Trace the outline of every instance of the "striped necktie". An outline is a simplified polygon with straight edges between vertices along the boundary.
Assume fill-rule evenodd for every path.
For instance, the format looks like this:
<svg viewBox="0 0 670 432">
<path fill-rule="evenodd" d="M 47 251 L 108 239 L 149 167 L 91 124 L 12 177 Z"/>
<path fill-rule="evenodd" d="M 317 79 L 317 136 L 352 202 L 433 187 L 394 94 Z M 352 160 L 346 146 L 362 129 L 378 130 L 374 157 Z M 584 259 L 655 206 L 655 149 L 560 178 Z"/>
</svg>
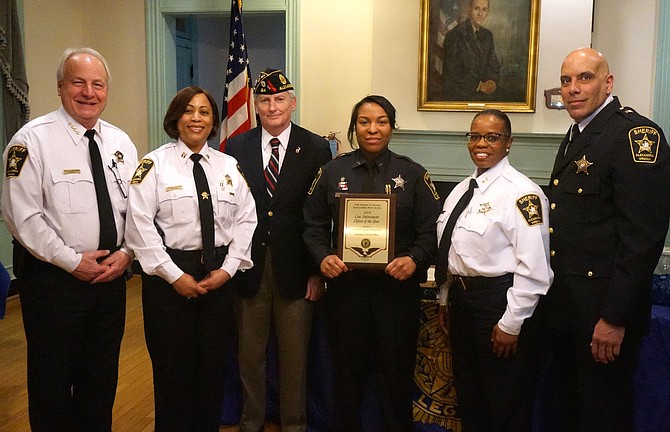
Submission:
<svg viewBox="0 0 670 432">
<path fill-rule="evenodd" d="M 272 149 L 270 158 L 268 163 L 264 171 L 264 174 L 266 182 L 266 188 L 269 196 L 272 198 L 274 194 L 276 187 L 279 175 L 279 149 L 280 141 L 276 138 L 272 138 L 270 142 Z"/>
</svg>

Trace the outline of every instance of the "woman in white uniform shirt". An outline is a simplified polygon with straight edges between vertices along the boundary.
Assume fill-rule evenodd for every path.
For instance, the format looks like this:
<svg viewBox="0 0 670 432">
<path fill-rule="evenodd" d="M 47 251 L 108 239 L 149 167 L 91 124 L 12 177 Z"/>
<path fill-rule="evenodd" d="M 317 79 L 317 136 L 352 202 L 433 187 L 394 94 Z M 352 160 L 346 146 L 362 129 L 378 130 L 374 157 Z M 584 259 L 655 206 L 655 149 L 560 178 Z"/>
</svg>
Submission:
<svg viewBox="0 0 670 432">
<path fill-rule="evenodd" d="M 127 241 L 142 266 L 143 300 L 145 335 L 154 373 L 155 431 L 218 431 L 222 407 L 224 374 L 223 370 L 226 336 L 224 330 L 225 317 L 232 313 L 233 293 L 224 286 L 237 271 L 251 268 L 250 245 L 257 221 L 254 201 L 244 177 L 240 173 L 235 159 L 208 146 L 206 140 L 215 136 L 219 122 L 218 110 L 211 94 L 198 87 L 187 87 L 178 92 L 169 107 L 164 120 L 164 130 L 177 141 L 166 144 L 145 156 L 140 163 L 131 182 L 127 223 Z M 212 202 L 215 255 L 210 260 L 204 250 L 201 228 L 200 200 Z M 196 163 L 204 170 L 209 191 L 196 187 Z"/>
<path fill-rule="evenodd" d="M 540 187 L 510 165 L 507 156 L 512 145 L 511 126 L 508 116 L 497 110 L 488 109 L 477 114 L 473 119 L 468 137 L 468 150 L 477 170 L 472 175 L 458 184 L 446 200 L 438 222 L 438 240 L 442 244 L 446 240 L 442 235 L 450 215 L 473 178 L 477 184 L 473 197 L 456 221 L 446 263 L 439 260 L 435 272 L 449 275 L 440 292 L 440 321 L 446 332 L 447 315 L 449 320 L 454 376 L 459 406 L 458 411 L 465 431 L 530 431 L 532 399 L 534 383 L 532 324 L 526 321 L 532 316 L 541 296 L 547 293 L 554 275 L 549 264 L 549 242 L 547 199 Z"/>
</svg>

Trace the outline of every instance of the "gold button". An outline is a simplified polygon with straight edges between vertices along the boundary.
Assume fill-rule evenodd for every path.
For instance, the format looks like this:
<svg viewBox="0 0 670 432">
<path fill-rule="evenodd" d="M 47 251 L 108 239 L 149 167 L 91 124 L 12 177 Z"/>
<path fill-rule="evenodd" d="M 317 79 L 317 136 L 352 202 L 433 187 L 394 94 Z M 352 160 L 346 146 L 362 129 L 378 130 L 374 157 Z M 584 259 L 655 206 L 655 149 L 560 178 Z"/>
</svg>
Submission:
<svg viewBox="0 0 670 432">
<path fill-rule="evenodd" d="M 551 250 L 550 253 L 550 254 L 552 257 L 556 255 L 556 254 L 555 250 Z"/>
<path fill-rule="evenodd" d="M 556 207 L 556 204 L 555 203 L 551 203 L 551 206 L 550 206 L 553 211 Z"/>
<path fill-rule="evenodd" d="M 273 216 L 273 212 L 272 211 L 268 211 L 268 213 L 267 213 L 269 217 L 272 217 Z"/>
<path fill-rule="evenodd" d="M 559 183 L 559 180 L 558 179 L 554 179 L 553 182 L 553 183 L 556 187 Z"/>
<path fill-rule="evenodd" d="M 553 234 L 554 231 L 552 227 L 549 228 L 549 233 L 552 234 Z"/>
<path fill-rule="evenodd" d="M 593 277 L 593 272 L 592 271 L 588 271 L 588 273 L 587 273 L 589 277 Z"/>
<path fill-rule="evenodd" d="M 584 189 L 580 188 L 576 191 L 580 194 L 584 191 L 582 190 Z"/>
</svg>

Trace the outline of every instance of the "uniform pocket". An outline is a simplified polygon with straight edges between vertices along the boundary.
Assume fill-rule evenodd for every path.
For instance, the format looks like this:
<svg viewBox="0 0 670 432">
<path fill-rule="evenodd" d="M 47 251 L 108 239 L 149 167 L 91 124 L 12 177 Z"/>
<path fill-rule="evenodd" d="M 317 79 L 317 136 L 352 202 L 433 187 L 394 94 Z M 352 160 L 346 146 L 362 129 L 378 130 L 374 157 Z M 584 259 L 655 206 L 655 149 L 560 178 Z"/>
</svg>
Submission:
<svg viewBox="0 0 670 432">
<path fill-rule="evenodd" d="M 477 245 L 482 245 L 482 241 L 481 239 L 490 223 L 490 222 L 485 216 L 477 214 L 470 214 L 464 219 L 463 219 L 454 236 L 453 241 L 454 245 L 462 256 L 475 257 L 481 255 L 483 248 Z"/>
<path fill-rule="evenodd" d="M 90 171 L 86 170 L 83 173 L 80 169 L 62 170 L 52 169 L 51 176 L 54 185 L 53 204 L 58 211 L 64 214 L 80 214 L 90 212 L 96 205 L 96 199 L 95 188 Z"/>
<path fill-rule="evenodd" d="M 189 184 L 167 186 L 163 185 L 159 186 L 158 191 L 158 198 L 160 210 L 164 216 L 167 223 L 174 223 L 178 224 L 191 222 L 194 218 L 198 216 L 197 202 L 194 197 L 195 191 L 193 186 Z"/>
</svg>

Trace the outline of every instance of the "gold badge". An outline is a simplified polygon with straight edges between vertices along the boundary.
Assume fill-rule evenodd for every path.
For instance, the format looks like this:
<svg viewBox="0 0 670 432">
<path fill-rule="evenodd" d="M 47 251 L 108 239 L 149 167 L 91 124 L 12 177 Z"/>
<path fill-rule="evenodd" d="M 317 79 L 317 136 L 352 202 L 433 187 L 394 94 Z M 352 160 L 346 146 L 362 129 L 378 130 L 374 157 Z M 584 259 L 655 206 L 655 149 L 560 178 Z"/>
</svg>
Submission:
<svg viewBox="0 0 670 432">
<path fill-rule="evenodd" d="M 122 152 L 120 151 L 116 151 L 114 154 L 117 163 L 124 163 L 124 156 Z"/>
<path fill-rule="evenodd" d="M 232 178 L 227 174 L 224 177 L 225 181 L 227 186 L 233 186 Z"/>
<path fill-rule="evenodd" d="M 424 174 L 423 178 L 426 185 L 427 185 L 433 196 L 436 201 L 441 199 L 440 198 L 439 194 L 437 191 L 435 186 L 432 181 L 428 172 L 426 171 Z"/>
<path fill-rule="evenodd" d="M 543 223 L 543 219 L 541 205 L 541 201 L 538 195 L 534 194 L 529 194 L 517 199 L 517 207 L 526 222 L 530 226 L 539 225 Z"/>
<path fill-rule="evenodd" d="M 143 158 L 140 162 L 131 180 L 131 185 L 140 184 L 154 165 L 154 161 L 148 158 Z"/>
<path fill-rule="evenodd" d="M 587 160 L 585 155 L 582 155 L 584 156 L 580 159 L 576 161 L 574 161 L 577 166 L 577 169 L 576 173 L 578 173 L 582 172 L 587 174 L 588 176 L 588 168 L 594 163 L 592 163 Z"/>
<path fill-rule="evenodd" d="M 28 151 L 26 147 L 22 145 L 12 145 L 8 151 L 7 156 L 8 154 L 5 172 L 6 178 L 18 177 L 25 163 L 28 158 Z"/>
<path fill-rule="evenodd" d="M 203 200 L 209 200 L 209 193 L 205 191 L 204 191 L 200 194 Z"/>
<path fill-rule="evenodd" d="M 485 202 L 487 203 L 480 203 L 479 206 L 480 207 L 477 213 L 483 214 L 486 215 L 490 210 L 491 212 L 492 208 L 489 202 Z"/>
<path fill-rule="evenodd" d="M 323 173 L 322 167 L 321 169 L 320 167 L 308 191 L 308 195 L 312 195 L 313 192 L 315 188 Z"/>
<path fill-rule="evenodd" d="M 640 126 L 630 130 L 628 134 L 633 161 L 637 163 L 655 163 L 657 158 L 660 138 L 660 134 L 654 127 L 644 126 Z"/>
<path fill-rule="evenodd" d="M 395 189 L 399 188 L 403 190 L 404 190 L 405 186 L 406 180 L 403 179 L 400 174 L 396 177 L 391 179 L 395 182 L 394 190 Z"/>
</svg>

